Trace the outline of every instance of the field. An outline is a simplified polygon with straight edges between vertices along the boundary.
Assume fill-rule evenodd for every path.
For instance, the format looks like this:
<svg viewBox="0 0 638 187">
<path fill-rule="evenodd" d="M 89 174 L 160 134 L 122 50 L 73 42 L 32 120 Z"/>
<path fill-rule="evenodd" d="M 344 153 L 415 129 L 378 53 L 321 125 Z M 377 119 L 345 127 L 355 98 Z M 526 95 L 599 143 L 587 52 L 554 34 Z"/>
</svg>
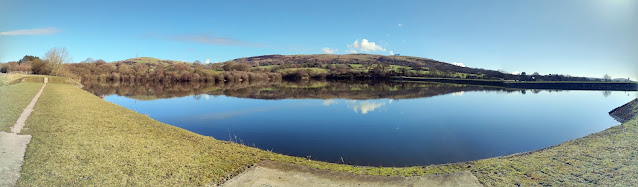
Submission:
<svg viewBox="0 0 638 187">
<path fill-rule="evenodd" d="M 33 139 L 28 147 L 19 186 L 145 185 L 151 186 L 184 185 L 190 186 L 197 185 L 218 184 L 243 171 L 253 164 L 262 160 L 271 160 L 303 165 L 315 168 L 369 175 L 407 176 L 454 172 L 468 170 L 478 177 L 479 181 L 487 186 L 520 185 L 631 185 L 638 182 L 638 164 L 635 160 L 638 143 L 638 123 L 637 119 L 592 135 L 543 150 L 475 161 L 441 165 L 396 168 L 386 167 L 360 167 L 314 161 L 303 158 L 286 156 L 230 142 L 217 140 L 162 123 L 128 109 L 105 101 L 72 85 L 49 83 L 30 117 L 23 133 L 32 135 Z M 20 83 L 1 87 L 2 98 L 15 104 L 3 108 L 3 113 L 18 113 L 28 104 L 20 99 L 29 100 L 42 84 L 38 83 Z"/>
<path fill-rule="evenodd" d="M 289 73 L 294 72 L 299 70 L 310 71 L 314 73 L 328 73 L 328 71 L 327 69 L 319 68 L 288 68 L 284 69 L 278 70 L 278 72 L 287 73 Z"/>
</svg>

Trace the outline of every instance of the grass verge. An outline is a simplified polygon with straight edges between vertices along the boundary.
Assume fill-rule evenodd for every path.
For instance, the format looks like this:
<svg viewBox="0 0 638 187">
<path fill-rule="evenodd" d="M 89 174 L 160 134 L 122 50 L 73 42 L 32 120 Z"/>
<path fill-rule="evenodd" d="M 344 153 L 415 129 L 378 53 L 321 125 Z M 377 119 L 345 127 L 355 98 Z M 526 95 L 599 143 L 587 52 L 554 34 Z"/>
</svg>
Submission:
<svg viewBox="0 0 638 187">
<path fill-rule="evenodd" d="M 0 131 L 9 132 L 10 128 L 14 125 L 25 107 L 29 104 L 32 99 L 37 93 L 41 87 L 43 83 L 20 83 L 22 84 L 17 84 L 0 86 Z"/>
</svg>

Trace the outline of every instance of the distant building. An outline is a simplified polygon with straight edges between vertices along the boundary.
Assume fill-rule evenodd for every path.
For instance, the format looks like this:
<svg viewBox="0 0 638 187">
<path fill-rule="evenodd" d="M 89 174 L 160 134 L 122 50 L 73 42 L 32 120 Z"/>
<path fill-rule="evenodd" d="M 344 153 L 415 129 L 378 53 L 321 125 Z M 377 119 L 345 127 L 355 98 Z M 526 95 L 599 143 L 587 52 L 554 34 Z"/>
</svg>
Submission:
<svg viewBox="0 0 638 187">
<path fill-rule="evenodd" d="M 394 54 L 394 56 L 400 56 L 400 54 Z"/>
</svg>

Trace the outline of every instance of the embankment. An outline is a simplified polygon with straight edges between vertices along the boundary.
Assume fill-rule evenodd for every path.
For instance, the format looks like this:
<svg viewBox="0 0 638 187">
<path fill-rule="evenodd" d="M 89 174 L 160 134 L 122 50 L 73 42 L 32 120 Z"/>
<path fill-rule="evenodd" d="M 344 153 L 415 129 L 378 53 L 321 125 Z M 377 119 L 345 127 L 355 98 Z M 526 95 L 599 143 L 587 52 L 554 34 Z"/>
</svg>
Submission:
<svg viewBox="0 0 638 187">
<path fill-rule="evenodd" d="M 434 82 L 445 83 L 466 84 L 471 85 L 494 86 L 507 88 L 530 89 L 549 89 L 572 90 L 599 90 L 622 91 L 638 91 L 638 83 L 610 82 L 536 82 L 532 81 L 524 82 L 514 82 L 495 80 L 467 79 L 438 78 L 405 77 L 396 77 L 395 80 L 412 81 Z"/>
<path fill-rule="evenodd" d="M 630 102 L 611 111 L 609 113 L 613 118 L 622 123 L 624 123 L 632 119 L 638 115 L 638 98 Z"/>
</svg>

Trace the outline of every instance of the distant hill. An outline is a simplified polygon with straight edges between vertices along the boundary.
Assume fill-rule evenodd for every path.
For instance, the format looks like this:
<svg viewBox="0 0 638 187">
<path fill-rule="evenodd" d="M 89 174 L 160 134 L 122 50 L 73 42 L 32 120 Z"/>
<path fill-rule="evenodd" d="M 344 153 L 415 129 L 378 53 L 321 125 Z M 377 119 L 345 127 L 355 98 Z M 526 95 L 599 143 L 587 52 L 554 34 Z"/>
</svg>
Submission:
<svg viewBox="0 0 638 187">
<path fill-rule="evenodd" d="M 232 60 L 224 63 L 242 63 L 254 67 L 258 67 L 273 68 L 279 66 L 283 66 L 286 68 L 291 68 L 293 67 L 330 69 L 329 65 L 343 64 L 348 65 L 350 69 L 366 72 L 374 67 L 374 65 L 383 64 L 391 65 L 388 71 L 410 71 L 415 74 L 428 74 L 440 76 L 445 75 L 451 77 L 466 78 L 467 76 L 488 77 L 503 77 L 503 73 L 497 71 L 475 68 L 463 67 L 431 59 L 425 58 L 406 56 L 390 56 L 367 54 L 350 54 L 342 55 L 321 54 L 317 55 L 269 55 L 241 58 Z"/>
<path fill-rule="evenodd" d="M 186 63 L 191 64 L 187 62 L 176 61 L 172 60 L 165 60 L 149 57 L 140 57 L 136 58 L 132 58 L 120 61 L 113 62 L 116 63 L 125 63 L 129 65 L 138 64 L 156 64 L 171 65 L 179 63 Z"/>
</svg>

